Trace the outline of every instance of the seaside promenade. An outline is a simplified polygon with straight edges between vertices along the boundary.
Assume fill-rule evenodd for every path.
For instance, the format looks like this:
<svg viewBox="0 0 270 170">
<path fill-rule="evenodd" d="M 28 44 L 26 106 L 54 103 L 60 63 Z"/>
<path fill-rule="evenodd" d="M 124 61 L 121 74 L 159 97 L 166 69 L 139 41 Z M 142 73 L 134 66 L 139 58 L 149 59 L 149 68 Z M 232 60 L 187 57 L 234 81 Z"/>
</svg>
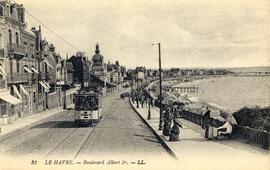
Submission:
<svg viewBox="0 0 270 170">
<path fill-rule="evenodd" d="M 235 140 L 208 140 L 204 138 L 204 130 L 199 126 L 195 124 L 183 119 L 179 119 L 183 125 L 183 128 L 180 129 L 180 141 L 173 142 L 169 141 L 169 138 L 163 135 L 161 130 L 158 130 L 159 126 L 159 110 L 155 107 L 151 108 L 151 119 L 149 120 L 147 119 L 148 115 L 148 107 L 141 108 L 141 105 L 138 109 L 130 100 L 130 104 L 137 113 L 152 130 L 156 135 L 159 140 L 166 145 L 167 151 L 172 152 L 171 155 L 176 157 L 177 161 L 181 166 L 187 169 L 192 169 L 197 168 L 204 169 L 248 169 L 252 170 L 257 169 L 264 170 L 268 170 L 270 166 L 270 152 Z"/>
</svg>

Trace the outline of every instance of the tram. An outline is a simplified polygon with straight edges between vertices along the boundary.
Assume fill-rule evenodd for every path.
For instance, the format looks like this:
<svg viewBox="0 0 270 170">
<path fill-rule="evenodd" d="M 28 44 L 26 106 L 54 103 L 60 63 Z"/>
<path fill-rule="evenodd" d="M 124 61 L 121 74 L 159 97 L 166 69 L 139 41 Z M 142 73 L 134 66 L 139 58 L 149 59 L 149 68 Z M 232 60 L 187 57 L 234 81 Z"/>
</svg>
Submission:
<svg viewBox="0 0 270 170">
<path fill-rule="evenodd" d="M 99 122 L 102 117 L 102 109 L 101 98 L 100 94 L 95 92 L 89 91 L 81 91 L 77 94 L 74 94 L 75 104 L 75 113 L 74 124 L 78 126 L 85 125 L 94 125 Z"/>
</svg>

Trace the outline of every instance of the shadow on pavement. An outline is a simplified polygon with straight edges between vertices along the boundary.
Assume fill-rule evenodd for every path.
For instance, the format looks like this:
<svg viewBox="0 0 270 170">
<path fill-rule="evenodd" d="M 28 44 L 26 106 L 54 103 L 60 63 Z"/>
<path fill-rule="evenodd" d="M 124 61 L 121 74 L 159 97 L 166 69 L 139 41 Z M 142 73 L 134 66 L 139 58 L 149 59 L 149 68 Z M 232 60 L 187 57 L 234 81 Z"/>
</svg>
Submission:
<svg viewBox="0 0 270 170">
<path fill-rule="evenodd" d="M 180 138 L 181 141 L 195 141 L 200 142 L 213 141 L 211 140 L 207 140 L 203 138 Z"/>
<path fill-rule="evenodd" d="M 155 140 L 146 138 L 143 140 L 150 142 L 157 143 L 161 143 L 157 140 Z"/>
<path fill-rule="evenodd" d="M 138 137 L 149 138 L 154 138 L 155 139 L 157 137 L 153 136 L 145 135 L 141 135 L 135 134 L 134 136 Z"/>
<path fill-rule="evenodd" d="M 45 122 L 32 127 L 31 128 L 31 129 L 40 128 L 78 128 L 78 127 L 74 125 L 74 121 L 47 121 L 49 122 Z"/>
</svg>

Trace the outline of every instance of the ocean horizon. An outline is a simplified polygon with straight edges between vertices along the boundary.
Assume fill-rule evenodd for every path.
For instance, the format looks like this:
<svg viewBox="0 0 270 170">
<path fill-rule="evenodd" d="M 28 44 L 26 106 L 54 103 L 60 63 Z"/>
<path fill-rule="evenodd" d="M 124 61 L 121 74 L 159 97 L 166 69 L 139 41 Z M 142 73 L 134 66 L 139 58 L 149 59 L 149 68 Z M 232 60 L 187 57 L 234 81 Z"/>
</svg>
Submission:
<svg viewBox="0 0 270 170">
<path fill-rule="evenodd" d="M 254 76 L 252 77 L 229 77 L 213 78 L 200 80 L 196 80 L 191 82 L 181 83 L 174 86 L 198 86 L 199 90 L 198 93 L 190 93 L 188 97 L 194 97 L 205 103 L 212 103 L 225 108 L 230 112 L 234 112 L 244 107 L 256 107 L 254 106 L 265 107 L 270 106 L 270 76 Z"/>
</svg>

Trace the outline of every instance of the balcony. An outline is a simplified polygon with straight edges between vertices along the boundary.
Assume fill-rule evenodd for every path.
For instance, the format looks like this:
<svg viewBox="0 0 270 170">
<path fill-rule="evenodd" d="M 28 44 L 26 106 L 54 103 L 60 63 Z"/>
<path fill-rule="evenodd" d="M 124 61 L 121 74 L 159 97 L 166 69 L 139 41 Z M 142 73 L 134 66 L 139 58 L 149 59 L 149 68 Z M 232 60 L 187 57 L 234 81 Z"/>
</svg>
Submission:
<svg viewBox="0 0 270 170">
<path fill-rule="evenodd" d="M 11 73 L 13 74 L 9 74 L 7 77 L 7 82 L 10 83 L 17 83 L 28 82 L 30 78 L 31 81 L 31 75 L 28 75 L 28 73 Z"/>
<path fill-rule="evenodd" d="M 8 46 L 8 53 L 13 54 L 22 55 L 26 55 L 26 46 L 17 44 L 15 43 L 9 43 Z"/>
<path fill-rule="evenodd" d="M 35 57 L 36 53 L 35 50 L 32 48 L 27 48 L 27 52 L 28 56 L 31 56 L 31 58 L 33 54 Z"/>
</svg>

